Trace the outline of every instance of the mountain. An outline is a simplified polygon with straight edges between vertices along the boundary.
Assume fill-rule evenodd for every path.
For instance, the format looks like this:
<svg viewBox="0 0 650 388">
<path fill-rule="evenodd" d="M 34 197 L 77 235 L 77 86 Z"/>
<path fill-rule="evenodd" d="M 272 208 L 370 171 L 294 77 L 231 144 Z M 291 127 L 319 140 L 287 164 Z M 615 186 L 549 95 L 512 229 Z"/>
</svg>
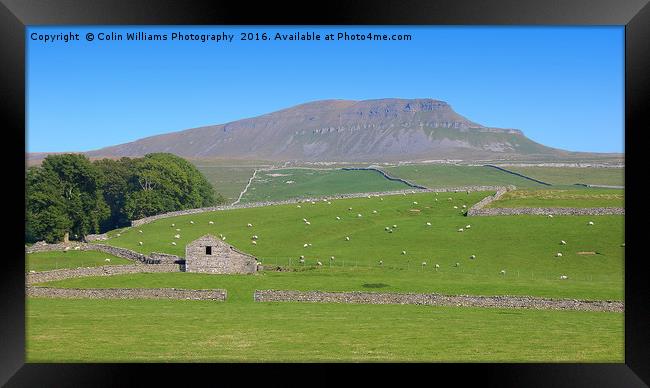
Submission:
<svg viewBox="0 0 650 388">
<path fill-rule="evenodd" d="M 90 158 L 103 157 L 141 156 L 153 152 L 168 152 L 187 158 L 226 158 L 268 160 L 331 161 L 377 161 L 451 159 L 473 160 L 478 159 L 559 158 L 577 154 L 544 146 L 529 139 L 519 130 L 486 127 L 471 121 L 455 112 L 447 102 L 431 99 L 392 99 L 358 100 L 324 100 L 307 103 L 259 116 L 222 124 L 196 128 L 144 138 L 136 141 L 85 152 Z"/>
</svg>

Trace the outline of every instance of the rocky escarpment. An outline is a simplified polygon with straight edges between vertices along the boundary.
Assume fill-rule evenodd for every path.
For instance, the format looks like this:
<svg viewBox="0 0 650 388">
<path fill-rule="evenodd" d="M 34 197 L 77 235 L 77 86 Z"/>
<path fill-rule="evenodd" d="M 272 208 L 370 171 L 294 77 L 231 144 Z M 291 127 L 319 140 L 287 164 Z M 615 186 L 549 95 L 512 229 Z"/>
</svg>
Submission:
<svg viewBox="0 0 650 388">
<path fill-rule="evenodd" d="M 150 137 L 85 153 L 88 157 L 133 157 L 155 152 L 167 152 L 189 158 L 226 158 L 285 161 L 290 160 L 313 161 L 362 161 L 460 158 L 470 160 L 521 155 L 565 156 L 572 153 L 544 146 L 529 139 L 516 129 L 486 127 L 459 114 L 446 102 L 428 98 L 405 99 L 387 98 L 360 101 L 342 100 L 315 101 L 255 117 L 222 124 L 190 129 Z"/>
</svg>

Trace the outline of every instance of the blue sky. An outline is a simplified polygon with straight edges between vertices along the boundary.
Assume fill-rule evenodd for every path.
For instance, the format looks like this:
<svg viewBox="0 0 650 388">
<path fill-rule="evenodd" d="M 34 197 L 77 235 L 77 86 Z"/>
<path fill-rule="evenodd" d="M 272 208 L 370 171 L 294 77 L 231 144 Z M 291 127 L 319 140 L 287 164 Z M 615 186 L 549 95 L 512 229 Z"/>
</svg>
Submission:
<svg viewBox="0 0 650 388">
<path fill-rule="evenodd" d="M 616 26 L 600 27 L 381 27 L 289 27 L 285 26 L 251 27 L 166 27 L 72 26 L 68 27 L 29 27 L 27 33 L 27 150 L 31 152 L 86 151 L 158 134 L 241 119 L 320 99 L 431 98 L 447 101 L 457 112 L 471 120 L 487 126 L 521 129 L 530 138 L 545 145 L 575 151 L 624 152 L 624 28 Z M 316 42 L 238 41 L 241 32 L 291 33 L 313 31 L 322 34 L 342 32 L 356 33 L 412 34 L 412 41 L 322 41 Z M 235 34 L 234 42 L 189 42 L 85 41 L 86 33 L 126 32 Z M 31 34 L 57 34 L 79 32 L 80 41 L 47 43 L 31 40 Z"/>
</svg>

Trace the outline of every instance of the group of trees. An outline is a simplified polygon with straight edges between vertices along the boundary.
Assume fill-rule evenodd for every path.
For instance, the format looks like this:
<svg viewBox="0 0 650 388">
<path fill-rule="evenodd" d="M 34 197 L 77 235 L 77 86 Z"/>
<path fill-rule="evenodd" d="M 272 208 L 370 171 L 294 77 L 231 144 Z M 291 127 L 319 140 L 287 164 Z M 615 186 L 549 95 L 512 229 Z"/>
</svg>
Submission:
<svg viewBox="0 0 650 388">
<path fill-rule="evenodd" d="M 118 160 L 103 159 L 91 162 L 85 155 L 76 154 L 48 155 L 39 167 L 28 167 L 26 174 L 26 242 L 44 240 L 50 242 L 60 241 L 67 232 L 71 238 L 79 239 L 88 234 L 101 232 L 128 225 L 131 220 L 171 211 L 210 206 L 223 203 L 225 199 L 220 195 L 215 196 L 212 186 L 191 163 L 175 155 L 164 153 L 153 153 L 140 158 L 122 158 Z"/>
</svg>

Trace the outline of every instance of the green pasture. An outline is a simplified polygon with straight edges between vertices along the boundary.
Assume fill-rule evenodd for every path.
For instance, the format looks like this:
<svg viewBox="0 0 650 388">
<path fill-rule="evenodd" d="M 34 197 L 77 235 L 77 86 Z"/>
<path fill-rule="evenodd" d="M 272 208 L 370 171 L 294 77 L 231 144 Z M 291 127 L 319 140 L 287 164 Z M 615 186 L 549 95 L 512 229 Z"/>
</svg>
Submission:
<svg viewBox="0 0 650 388">
<path fill-rule="evenodd" d="M 357 305 L 302 303 L 255 303 L 251 297 L 247 302 L 224 302 L 177 300 L 106 300 L 29 298 L 26 305 L 26 362 L 346 362 L 424 361 L 429 362 L 624 362 L 624 315 L 619 313 L 539 310 L 441 307 L 406 305 Z"/>
<path fill-rule="evenodd" d="M 307 169 L 279 169 L 270 171 L 259 171 L 248 190 L 242 198 L 242 203 L 247 202 L 270 201 L 299 198 L 355 193 L 391 191 L 409 189 L 410 187 L 404 183 L 388 180 L 379 173 L 375 171 L 345 170 L 335 169 L 329 170 Z"/>
<path fill-rule="evenodd" d="M 547 186 L 535 182 L 491 167 L 445 164 L 417 164 L 382 168 L 385 172 L 392 176 L 403 179 L 430 188 L 439 188 L 484 185 L 497 186 L 514 185 L 518 187 L 543 188 Z"/>
<path fill-rule="evenodd" d="M 71 250 L 69 251 L 63 251 L 41 252 L 30 253 L 25 255 L 25 271 L 47 271 L 67 268 L 90 267 L 108 265 L 133 264 L 132 261 L 114 256 L 106 253 L 94 251 L 80 251 Z M 106 262 L 106 259 L 110 259 L 110 262 Z"/>
<path fill-rule="evenodd" d="M 516 294 L 569 297 L 573 295 L 589 299 L 623 299 L 624 216 L 557 216 L 552 218 L 537 216 L 465 217 L 462 205 L 468 208 L 490 192 L 479 193 L 424 193 L 378 197 L 323 201 L 206 213 L 163 219 L 137 227 L 122 230 L 118 238 L 115 232 L 105 243 L 135 250 L 142 253 L 161 252 L 183 256 L 186 244 L 205 234 L 226 237 L 226 242 L 259 258 L 264 265 L 285 266 L 300 270 L 321 265 L 319 271 L 367 268 L 378 270 L 364 275 L 364 282 L 392 283 L 384 278 L 405 276 L 405 284 L 424 276 L 427 291 L 450 290 L 497 294 L 514 292 L 508 284 L 518 284 Z M 297 271 L 286 276 L 302 277 L 307 272 Z M 501 270 L 506 270 L 506 278 L 517 283 L 505 283 Z M 252 244 L 252 235 L 258 236 L 256 245 Z M 560 275 L 566 275 L 570 279 L 559 281 Z M 300 256 L 305 256 L 304 266 L 299 261 Z M 342 279 L 349 275 L 338 273 Z M 586 255 L 579 252 L 596 252 Z"/>
<path fill-rule="evenodd" d="M 574 167 L 543 167 L 533 166 L 529 167 L 503 166 L 507 169 L 554 185 L 563 185 L 586 184 L 597 185 L 620 186 L 624 186 L 624 168 L 604 168 L 586 167 L 582 168 Z"/>
<path fill-rule="evenodd" d="M 489 204 L 488 207 L 576 207 L 580 208 L 599 207 L 624 207 L 624 190 L 618 189 L 588 188 L 579 188 L 577 189 L 548 189 L 526 190 L 515 190 L 505 193 L 500 199 Z"/>
</svg>

